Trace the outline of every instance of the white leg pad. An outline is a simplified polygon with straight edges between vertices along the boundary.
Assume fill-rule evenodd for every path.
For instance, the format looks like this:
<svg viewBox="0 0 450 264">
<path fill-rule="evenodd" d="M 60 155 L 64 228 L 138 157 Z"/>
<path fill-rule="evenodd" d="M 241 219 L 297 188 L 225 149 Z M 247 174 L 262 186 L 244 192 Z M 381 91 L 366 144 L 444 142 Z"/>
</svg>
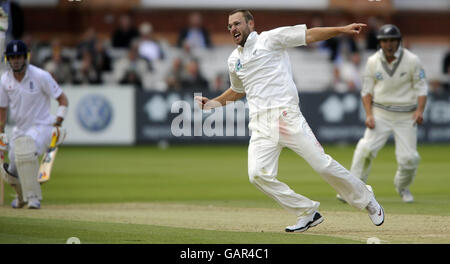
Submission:
<svg viewBox="0 0 450 264">
<path fill-rule="evenodd" d="M 20 180 L 22 188 L 23 198 L 26 203 L 29 199 L 36 198 L 40 200 L 42 199 L 41 187 L 37 179 L 38 174 L 39 170 L 39 164 L 37 152 L 34 140 L 31 137 L 25 136 L 16 139 L 14 143 L 15 147 L 15 158 L 17 170 Z"/>
</svg>

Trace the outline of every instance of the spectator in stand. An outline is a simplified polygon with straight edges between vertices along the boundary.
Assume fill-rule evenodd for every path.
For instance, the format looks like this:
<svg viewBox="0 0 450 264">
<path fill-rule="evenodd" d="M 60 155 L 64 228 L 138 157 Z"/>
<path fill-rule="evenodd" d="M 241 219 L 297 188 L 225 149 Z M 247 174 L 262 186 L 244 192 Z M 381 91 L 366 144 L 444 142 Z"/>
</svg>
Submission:
<svg viewBox="0 0 450 264">
<path fill-rule="evenodd" d="M 167 77 L 166 78 L 167 90 L 170 91 L 181 91 L 182 87 L 181 83 L 182 79 L 183 71 L 184 70 L 183 63 L 182 59 L 180 57 L 176 57 L 172 62 L 172 66 L 170 71 Z"/>
<path fill-rule="evenodd" d="M 81 41 L 77 46 L 77 59 L 80 60 L 84 56 L 84 52 L 87 51 L 91 54 L 91 58 L 95 52 L 95 48 L 97 40 L 97 37 L 95 29 L 93 27 L 89 27 L 84 33 Z"/>
<path fill-rule="evenodd" d="M 119 19 L 119 24 L 117 29 L 113 32 L 112 37 L 112 47 L 117 48 L 129 48 L 132 40 L 138 37 L 139 33 L 136 27 L 133 25 L 131 17 L 128 15 L 122 15 Z"/>
<path fill-rule="evenodd" d="M 209 89 L 209 85 L 208 81 L 204 78 L 200 71 L 198 61 L 194 59 L 188 62 L 185 66 L 185 74 L 182 75 L 181 80 L 181 86 L 183 90 L 207 90 Z"/>
<path fill-rule="evenodd" d="M 72 83 L 73 75 L 71 65 L 71 61 L 67 58 L 63 58 L 62 54 L 61 53 L 61 49 L 52 49 L 52 55 L 49 61 L 47 61 L 44 65 L 44 69 L 49 72 L 58 84 Z"/>
<path fill-rule="evenodd" d="M 212 47 L 210 39 L 210 35 L 208 31 L 203 27 L 203 20 L 202 15 L 198 12 L 194 12 L 189 15 L 189 22 L 188 20 L 189 26 L 181 30 L 178 37 L 177 46 L 181 48 L 185 43 L 189 45 L 192 49 L 203 48 L 208 48 Z"/>
<path fill-rule="evenodd" d="M 74 81 L 75 84 L 101 84 L 102 82 L 100 71 L 99 73 L 94 66 L 93 61 L 91 54 L 88 49 L 85 49 L 81 51 L 81 61 L 76 62 Z"/>
<path fill-rule="evenodd" d="M 105 48 L 104 42 L 99 40 L 95 42 L 94 53 L 90 55 L 92 55 L 92 61 L 97 72 L 101 73 L 106 72 L 110 72 L 112 69 L 111 63 L 111 58 L 109 54 Z"/>
<path fill-rule="evenodd" d="M 362 87 L 362 73 L 363 75 L 361 64 L 361 57 L 359 52 L 353 52 L 349 57 L 349 59 L 342 63 L 342 64 L 338 69 L 337 67 L 340 81 L 344 84 L 340 91 L 337 89 L 338 92 L 357 92 L 361 91 Z M 338 88 L 337 86 L 334 87 Z"/>
<path fill-rule="evenodd" d="M 330 61 L 336 65 L 340 65 L 345 58 L 347 56 L 358 51 L 356 43 L 352 35 L 343 34 L 336 37 L 329 39 L 325 41 L 325 45 L 330 51 Z M 347 21 L 343 20 L 340 25 L 348 25 Z"/>
<path fill-rule="evenodd" d="M 136 69 L 128 69 L 125 73 L 124 77 L 122 79 L 119 83 L 125 85 L 133 85 L 136 89 L 141 90 L 143 90 L 142 80 L 140 75 L 137 73 Z"/>
<path fill-rule="evenodd" d="M 193 60 L 197 60 L 193 54 L 190 45 L 185 41 L 179 55 L 173 59 L 171 69 L 166 78 L 167 89 L 171 91 L 180 91 L 182 88 L 181 82 L 184 74 L 186 76 L 186 65 L 188 64 Z"/>
<path fill-rule="evenodd" d="M 118 82 L 124 84 L 130 84 L 128 83 L 134 84 L 139 83 L 142 87 L 142 77 L 146 74 L 151 71 L 151 69 L 147 61 L 139 56 L 138 51 L 139 44 L 137 40 L 133 40 L 130 45 L 130 48 L 128 52 L 127 56 L 120 59 L 115 63 L 114 68 L 114 75 L 117 81 Z"/>
<path fill-rule="evenodd" d="M 375 17 L 369 17 L 367 25 L 368 25 L 367 30 L 365 41 L 366 43 L 366 50 L 371 51 L 376 51 L 378 48 L 379 50 L 377 37 L 376 37 L 380 27 L 384 24 L 381 18 Z"/>
<path fill-rule="evenodd" d="M 437 94 L 435 95 L 442 94 L 446 93 L 446 90 L 444 86 L 444 83 L 441 82 L 437 79 L 431 79 L 428 81 L 429 87 L 429 91 L 433 94 Z"/>
<path fill-rule="evenodd" d="M 38 56 L 35 55 L 38 53 L 40 46 L 38 42 L 34 39 L 30 33 L 25 33 L 22 39 L 22 40 L 27 46 L 30 51 L 32 51 L 30 54 L 30 64 L 40 67 L 42 67 L 42 61 L 38 61 Z M 33 54 L 34 52 L 34 56 Z"/>
<path fill-rule="evenodd" d="M 196 56 L 192 53 L 192 48 L 187 41 L 185 41 L 182 46 L 181 52 L 180 52 L 179 56 L 184 64 L 185 64 L 192 60 L 197 60 Z"/>
<path fill-rule="evenodd" d="M 443 75 L 442 85 L 443 89 L 447 92 L 450 92 L 450 51 L 448 51 L 445 56 L 443 62 L 443 69 L 442 67 Z"/>
<path fill-rule="evenodd" d="M 347 54 L 357 52 L 357 46 L 355 41 L 352 36 L 342 35 L 337 37 L 327 40 L 325 45 L 330 49 L 330 61 L 337 65 L 338 65 L 343 62 L 343 57 Z"/>
<path fill-rule="evenodd" d="M 153 37 L 153 25 L 147 22 L 145 22 L 140 25 L 139 31 L 140 35 L 139 51 L 139 55 L 145 59 L 150 63 L 156 60 L 164 60 L 164 54 L 162 49 L 160 45 Z"/>
<path fill-rule="evenodd" d="M 40 54 L 41 64 L 44 65 L 51 60 L 54 55 L 54 53 L 60 53 L 64 60 L 68 60 L 68 58 L 64 57 L 62 53 L 63 47 L 59 38 L 53 38 L 50 43 L 50 50 L 48 53 L 46 48 L 42 54 Z"/>
<path fill-rule="evenodd" d="M 230 87 L 231 83 L 230 81 L 229 74 L 226 72 L 219 72 L 215 77 L 213 87 L 212 89 L 213 91 L 222 92 L 226 90 Z"/>
</svg>

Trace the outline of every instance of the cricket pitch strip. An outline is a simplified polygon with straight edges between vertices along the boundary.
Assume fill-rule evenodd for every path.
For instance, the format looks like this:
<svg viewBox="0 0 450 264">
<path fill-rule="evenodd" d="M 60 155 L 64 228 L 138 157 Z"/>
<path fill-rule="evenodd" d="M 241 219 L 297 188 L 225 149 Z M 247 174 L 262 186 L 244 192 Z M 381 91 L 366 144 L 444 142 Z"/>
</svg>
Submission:
<svg viewBox="0 0 450 264">
<path fill-rule="evenodd" d="M 5 216 L 27 218 L 54 219 L 116 223 L 143 224 L 171 227 L 193 228 L 198 229 L 243 232 L 284 232 L 284 226 L 295 224 L 295 217 L 283 209 L 265 208 L 246 208 L 219 206 L 172 203 L 116 203 L 114 204 L 89 204 L 67 205 L 45 205 L 41 210 L 15 209 L 5 206 L 0 207 L 0 215 Z M 395 214 L 387 212 L 385 222 L 381 227 L 374 226 L 365 211 L 320 211 L 325 219 L 323 223 L 305 232 L 310 235 L 319 235 L 351 239 L 365 243 L 369 237 L 378 237 L 382 243 L 398 244 L 409 243 L 450 243 L 450 216 L 428 215 Z M 302 235 L 296 233 L 287 235 Z"/>
</svg>

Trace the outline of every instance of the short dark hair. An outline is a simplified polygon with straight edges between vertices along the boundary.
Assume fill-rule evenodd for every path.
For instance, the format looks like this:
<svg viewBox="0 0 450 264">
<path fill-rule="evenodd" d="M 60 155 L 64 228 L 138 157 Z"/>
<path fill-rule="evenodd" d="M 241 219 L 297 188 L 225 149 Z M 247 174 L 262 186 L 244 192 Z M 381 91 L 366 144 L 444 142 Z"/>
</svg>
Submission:
<svg viewBox="0 0 450 264">
<path fill-rule="evenodd" d="M 243 12 L 243 15 L 247 23 L 251 20 L 255 21 L 254 20 L 253 15 L 251 14 L 249 10 L 243 9 L 236 9 L 232 11 L 229 14 L 229 16 L 233 15 L 233 14 L 241 12 L 242 14 Z"/>
</svg>

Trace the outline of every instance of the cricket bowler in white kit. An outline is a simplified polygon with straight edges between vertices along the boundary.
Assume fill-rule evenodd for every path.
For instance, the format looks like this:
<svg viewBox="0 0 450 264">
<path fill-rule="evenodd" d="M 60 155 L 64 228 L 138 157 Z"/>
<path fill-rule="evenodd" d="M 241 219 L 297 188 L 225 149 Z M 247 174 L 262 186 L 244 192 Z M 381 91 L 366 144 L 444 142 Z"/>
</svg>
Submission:
<svg viewBox="0 0 450 264">
<path fill-rule="evenodd" d="M 380 28 L 377 37 L 382 48 L 368 59 L 364 76 L 364 84 L 361 93 L 363 103 L 366 113 L 366 119 L 365 123 L 367 127 L 363 137 L 358 143 L 354 155 L 350 172 L 366 183 L 371 168 L 372 162 L 380 149 L 384 146 L 390 135 L 394 134 L 396 156 L 398 168 L 394 178 L 394 186 L 404 202 L 413 202 L 414 199 L 408 188 L 412 183 L 416 173 L 420 158 L 417 149 L 417 124 L 422 124 L 428 89 L 424 71 L 417 56 L 401 46 L 401 31 L 394 25 L 388 24 Z"/>
<path fill-rule="evenodd" d="M 2 151 L 8 150 L 9 164 L 4 163 L 0 168 L 0 175 L 16 190 L 17 196 L 11 204 L 13 208 L 21 208 L 26 205 L 31 209 L 39 209 L 42 198 L 41 187 L 37 179 L 39 168 L 38 156 L 44 153 L 50 144 L 53 132 L 59 135 L 58 144 L 64 139 L 65 131 L 60 128 L 66 114 L 68 103 L 68 99 L 62 90 L 49 73 L 28 63 L 29 52 L 25 44 L 19 40 L 13 40 L 6 46 L 5 57 L 11 68 L 1 76 L 0 85 L 0 138 Z M 8 140 L 4 130 L 9 109 L 11 118 L 15 125 Z M 56 99 L 59 104 L 56 117 L 50 114 L 50 99 Z"/>
<path fill-rule="evenodd" d="M 299 220 L 295 225 L 286 227 L 285 232 L 302 232 L 321 223 L 324 219 L 318 211 L 320 203 L 309 199 L 295 192 L 287 185 L 277 180 L 278 159 L 282 149 L 287 146 L 302 157 L 341 195 L 355 208 L 368 210 L 370 218 L 375 225 L 381 225 L 384 221 L 384 213 L 383 209 L 376 200 L 372 191 L 358 178 L 350 175 L 349 171 L 325 153 L 322 147 L 315 137 L 300 110 L 299 105 L 298 91 L 294 83 L 290 63 L 286 49 L 328 39 L 343 33 L 348 34 L 358 34 L 365 24 L 353 24 L 343 27 L 316 28 L 308 29 L 303 25 L 278 28 L 258 34 L 254 29 L 255 23 L 250 11 L 238 9 L 231 12 L 229 16 L 228 28 L 234 41 L 238 46 L 229 57 L 228 64 L 231 83 L 231 87 L 221 95 L 211 100 L 205 97 L 194 98 L 204 110 L 222 106 L 246 96 L 249 106 L 249 113 L 250 119 L 249 128 L 252 133 L 248 150 L 248 171 L 250 182 L 285 208 L 295 214 Z"/>
</svg>

